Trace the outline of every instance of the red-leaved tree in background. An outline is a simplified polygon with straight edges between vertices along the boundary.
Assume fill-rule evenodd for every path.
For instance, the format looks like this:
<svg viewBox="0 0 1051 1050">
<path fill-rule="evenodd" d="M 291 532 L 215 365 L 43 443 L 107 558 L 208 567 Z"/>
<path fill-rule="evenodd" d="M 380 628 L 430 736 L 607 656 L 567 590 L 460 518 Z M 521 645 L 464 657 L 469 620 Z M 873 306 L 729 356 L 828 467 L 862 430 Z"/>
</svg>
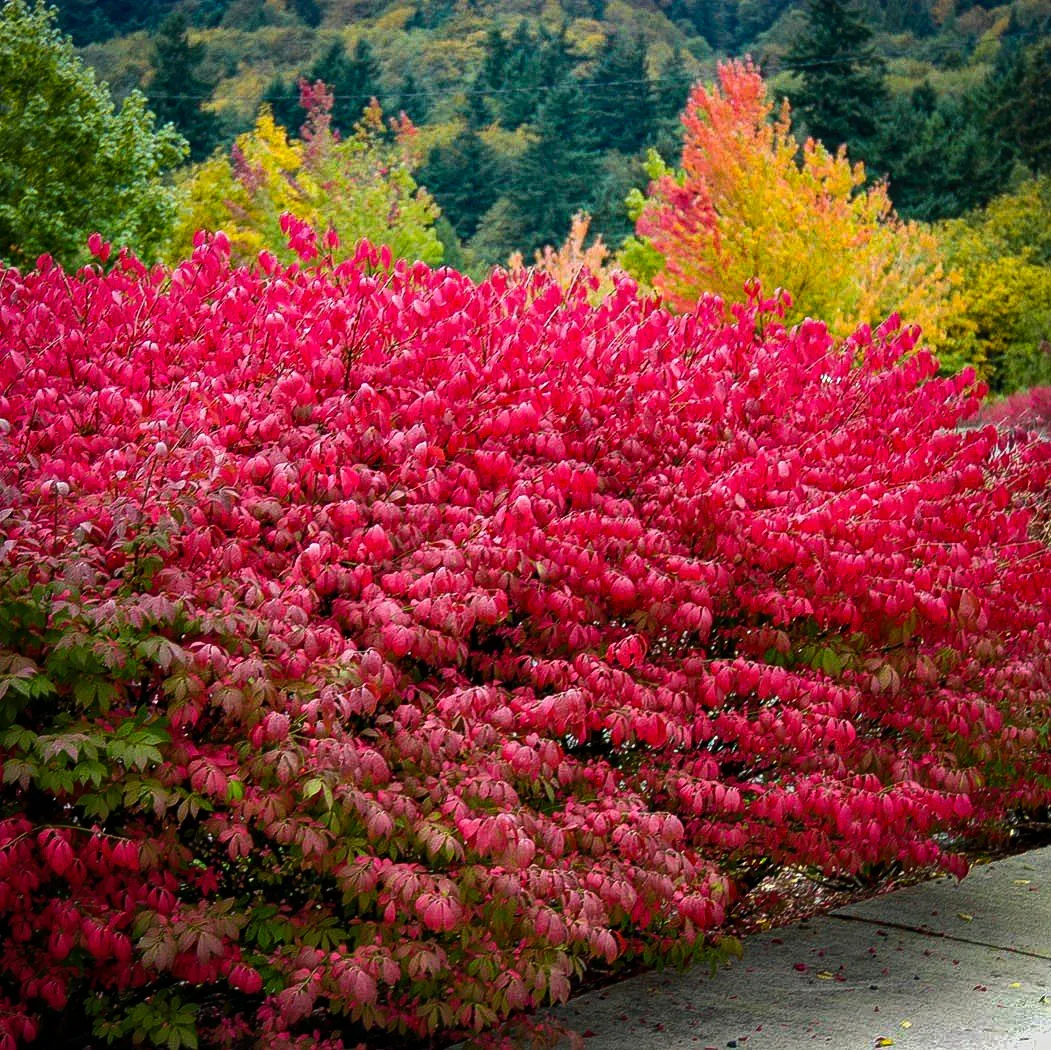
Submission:
<svg viewBox="0 0 1051 1050">
<path fill-rule="evenodd" d="M 451 271 L 398 263 L 366 244 L 339 266 L 231 268 L 221 234 L 169 272 L 122 257 L 111 270 L 0 272 L 0 761 L 0 1046 L 51 1045 L 91 1024 L 98 1039 L 171 1046 L 318 1046 L 485 1027 L 510 1013 L 565 996 L 585 967 L 721 957 L 720 931 L 762 875 L 788 865 L 875 877 L 898 866 L 964 871 L 959 845 L 1049 801 L 1048 710 L 1051 561 L 1030 505 L 1051 476 L 1049 446 L 1031 441 L 1004 451 L 994 429 L 957 430 L 978 403 L 966 375 L 942 380 L 911 329 L 862 330 L 841 346 L 814 320 L 786 331 L 774 301 L 735 306 L 731 323 L 715 299 L 677 317 L 638 297 L 625 279 L 598 308 L 543 277 L 495 275 L 479 286 Z M 313 233 L 286 222 L 293 243 L 314 251 Z"/>
</svg>

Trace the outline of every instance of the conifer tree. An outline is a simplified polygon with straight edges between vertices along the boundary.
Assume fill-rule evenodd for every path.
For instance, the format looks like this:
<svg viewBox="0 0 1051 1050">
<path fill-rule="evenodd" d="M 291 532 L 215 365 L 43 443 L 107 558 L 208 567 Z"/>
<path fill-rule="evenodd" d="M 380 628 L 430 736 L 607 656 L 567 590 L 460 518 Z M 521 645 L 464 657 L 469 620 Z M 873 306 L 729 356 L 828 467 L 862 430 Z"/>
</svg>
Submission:
<svg viewBox="0 0 1051 1050">
<path fill-rule="evenodd" d="M 544 245 L 561 243 L 573 212 L 588 208 L 594 192 L 598 167 L 594 140 L 585 122 L 579 119 L 585 100 L 579 84 L 568 77 L 553 88 L 539 111 L 535 127 L 536 136 L 519 163 L 511 181 L 511 201 L 516 233 L 516 247 L 528 257 Z"/>
<path fill-rule="evenodd" d="M 496 200 L 502 180 L 496 156 L 481 138 L 475 128 L 469 124 L 448 144 L 434 147 L 419 174 L 419 181 L 435 199 L 461 239 L 465 241 L 474 235 L 484 214 Z"/>
<path fill-rule="evenodd" d="M 801 85 L 792 98 L 794 108 L 804 123 L 807 133 L 833 151 L 848 143 L 854 156 L 866 157 L 866 148 L 877 132 L 880 108 L 886 95 L 883 64 L 872 43 L 872 31 L 847 0 L 807 0 L 805 27 L 786 56 L 785 68 L 800 75 Z"/>
<path fill-rule="evenodd" d="M 677 47 L 660 71 L 654 92 L 656 118 L 660 120 L 669 121 L 676 121 L 686 103 L 693 80 L 685 59 L 682 49 Z"/>
<path fill-rule="evenodd" d="M 264 90 L 262 101 L 270 107 L 275 122 L 292 135 L 298 135 L 305 116 L 305 113 L 300 104 L 300 92 L 295 77 L 289 82 L 280 77 L 275 77 Z"/>
<path fill-rule="evenodd" d="M 637 152 L 653 138 L 655 110 L 652 85 L 649 79 L 645 41 L 640 36 L 631 41 L 613 34 L 600 56 L 590 80 L 586 100 L 586 115 L 596 146 L 601 149 L 632 153 Z"/>
<path fill-rule="evenodd" d="M 380 94 L 379 78 L 380 66 L 368 41 L 361 37 L 355 46 L 353 53 L 349 55 L 342 43 L 336 42 L 308 69 L 307 78 L 311 83 L 321 80 L 328 86 L 334 97 L 332 124 L 342 132 L 349 133 L 372 98 Z"/>
<path fill-rule="evenodd" d="M 398 97 L 397 110 L 405 113 L 417 124 L 425 122 L 429 116 L 430 108 L 430 102 L 427 94 L 410 70 L 404 77 Z"/>
<path fill-rule="evenodd" d="M 323 17 L 323 12 L 317 0 L 290 0 L 290 6 L 299 19 L 312 28 L 319 26 Z"/>
<path fill-rule="evenodd" d="M 189 42 L 187 20 L 180 11 L 166 19 L 154 41 L 151 59 L 154 74 L 147 91 L 150 104 L 159 122 L 173 124 L 189 143 L 191 160 L 198 160 L 208 155 L 217 143 L 218 123 L 215 114 L 203 108 L 214 87 L 200 75 L 200 66 L 204 56 L 203 44 Z"/>
<path fill-rule="evenodd" d="M 1046 40 L 1018 50 L 991 84 L 987 93 L 990 103 L 986 112 L 987 127 L 1031 170 L 1039 173 L 1051 171 L 1051 40 Z"/>
</svg>

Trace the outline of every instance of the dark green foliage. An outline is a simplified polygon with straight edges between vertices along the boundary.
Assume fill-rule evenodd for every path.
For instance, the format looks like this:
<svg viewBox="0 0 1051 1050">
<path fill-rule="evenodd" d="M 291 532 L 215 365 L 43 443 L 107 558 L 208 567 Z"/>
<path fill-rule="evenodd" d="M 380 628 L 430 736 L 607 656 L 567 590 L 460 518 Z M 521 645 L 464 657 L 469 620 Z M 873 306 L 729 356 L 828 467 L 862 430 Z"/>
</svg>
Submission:
<svg viewBox="0 0 1051 1050">
<path fill-rule="evenodd" d="M 569 78 L 553 89 L 540 109 L 535 126 L 536 138 L 525 152 L 511 178 L 510 191 L 511 213 L 515 234 L 513 244 L 529 258 L 534 250 L 547 244 L 558 245 L 564 240 L 573 213 L 581 208 L 589 209 L 595 192 L 599 158 L 586 123 L 579 118 L 586 101 L 579 84 Z"/>
<path fill-rule="evenodd" d="M 191 159 L 198 160 L 208 155 L 217 143 L 218 125 L 215 115 L 202 107 L 215 87 L 201 77 L 200 67 L 204 51 L 203 45 L 189 43 L 186 18 L 178 11 L 167 19 L 155 38 L 151 60 L 153 75 L 147 95 L 159 123 L 171 122 L 189 143 Z"/>
<path fill-rule="evenodd" d="M 407 23 L 407 28 L 433 29 L 439 26 L 447 20 L 455 13 L 456 5 L 456 0 L 424 0 L 416 5 Z"/>
<path fill-rule="evenodd" d="M 429 154 L 426 165 L 420 171 L 418 180 L 434 197 L 461 239 L 466 240 L 474 236 L 483 215 L 493 204 L 499 194 L 503 179 L 495 156 L 473 128 L 468 127 L 457 135 L 449 145 L 435 147 Z"/>
<path fill-rule="evenodd" d="M 886 30 L 893 33 L 909 32 L 919 37 L 929 36 L 934 28 L 929 5 L 925 0 L 884 0 L 883 11 L 883 23 Z"/>
<path fill-rule="evenodd" d="M 495 94 L 501 124 L 507 128 L 514 129 L 535 119 L 548 94 L 567 77 L 575 64 L 563 29 L 554 33 L 542 26 L 535 35 L 525 22 L 521 21 L 507 42 L 506 57 L 502 64 L 502 74 L 498 82 L 490 81 L 487 85 Z"/>
<path fill-rule="evenodd" d="M 348 133 L 360 118 L 363 110 L 372 98 L 379 95 L 380 66 L 368 41 L 361 37 L 355 46 L 353 53 L 349 55 L 342 43 L 334 43 L 310 68 L 306 75 L 310 83 L 321 79 L 335 95 L 332 113 L 333 126 Z"/>
<path fill-rule="evenodd" d="M 58 11 L 60 28 L 72 37 L 75 45 L 82 46 L 94 42 L 103 41 L 112 37 L 144 29 L 153 29 L 160 25 L 178 4 L 179 0 L 153 0 L 149 3 L 143 3 L 136 0 L 57 0 L 53 5 Z"/>
<path fill-rule="evenodd" d="M 348 55 L 343 43 L 335 42 L 300 76 L 311 84 L 321 80 L 333 94 L 332 121 L 334 127 L 349 134 L 372 98 L 379 95 L 380 66 L 368 41 L 363 38 L 357 42 L 353 54 Z M 270 82 L 264 93 L 264 99 L 271 107 L 275 120 L 293 135 L 298 135 L 306 115 L 300 104 L 299 76 L 288 82 L 279 77 Z M 413 80 L 411 94 L 418 96 L 420 91 Z M 415 117 L 415 112 L 402 105 L 410 115 Z M 416 98 L 414 105 L 418 108 L 422 98 Z"/>
<path fill-rule="evenodd" d="M 732 50 L 738 41 L 739 27 L 739 0 L 665 0 L 662 6 L 667 17 L 688 31 L 702 36 L 713 49 Z"/>
<path fill-rule="evenodd" d="M 231 0 L 200 0 L 193 8 L 193 23 L 209 28 L 213 28 L 221 23 Z"/>
<path fill-rule="evenodd" d="M 396 111 L 403 112 L 416 124 L 422 124 L 426 121 L 430 113 L 430 97 L 410 71 L 404 77 L 395 107 Z"/>
<path fill-rule="evenodd" d="M 891 197 L 899 214 L 907 218 L 931 221 L 958 216 L 984 204 L 1004 188 L 1012 170 L 1010 152 L 984 125 L 984 109 L 980 95 L 939 98 L 926 82 L 909 95 L 893 101 L 881 126 L 873 172 L 889 177 Z"/>
<path fill-rule="evenodd" d="M 608 41 L 597 62 L 586 89 L 584 116 L 588 123 L 595 146 L 600 149 L 631 153 L 638 151 L 651 141 L 655 131 L 655 99 L 647 68 L 646 42 L 641 38 L 630 40 L 614 35 Z"/>
<path fill-rule="evenodd" d="M 989 87 L 987 122 L 990 131 L 998 136 L 1016 158 L 1033 171 L 1039 173 L 1051 170 L 1051 40 L 1046 39 L 1031 46 L 1018 49 L 1003 69 L 996 74 Z"/>
<path fill-rule="evenodd" d="M 800 85 L 792 97 L 793 106 L 807 133 L 820 140 L 832 151 L 848 142 L 852 154 L 864 159 L 877 132 L 880 109 L 885 96 L 883 64 L 872 43 L 872 30 L 845 0 L 807 0 L 805 26 L 786 57 L 784 67 L 800 76 Z"/>
<path fill-rule="evenodd" d="M 300 93 L 298 85 L 295 81 L 286 81 L 279 77 L 270 82 L 263 94 L 263 102 L 270 106 L 276 122 L 285 128 L 290 134 L 297 135 L 305 117 L 305 112 L 300 104 Z"/>
<path fill-rule="evenodd" d="M 319 26 L 323 17 L 323 11 L 317 0 L 289 0 L 289 7 L 303 23 L 313 28 Z"/>
<path fill-rule="evenodd" d="M 684 108 L 694 79 L 687 66 L 682 50 L 677 48 L 660 72 L 654 91 L 655 111 L 658 119 L 665 122 L 672 121 L 677 124 L 679 115 Z"/>
<path fill-rule="evenodd" d="M 781 15 L 793 4 L 793 0 L 741 0 L 737 7 L 736 39 L 741 41 L 754 39 L 771 28 Z"/>
<path fill-rule="evenodd" d="M 626 238 L 634 234 L 634 222 L 629 215 L 626 199 L 635 187 L 647 185 L 648 178 L 643 157 L 637 154 L 627 156 L 613 151 L 600 157 L 596 182 L 589 208 L 592 219 L 592 229 L 601 235 L 608 246 L 618 248 Z M 681 140 L 678 144 L 681 150 Z"/>
</svg>

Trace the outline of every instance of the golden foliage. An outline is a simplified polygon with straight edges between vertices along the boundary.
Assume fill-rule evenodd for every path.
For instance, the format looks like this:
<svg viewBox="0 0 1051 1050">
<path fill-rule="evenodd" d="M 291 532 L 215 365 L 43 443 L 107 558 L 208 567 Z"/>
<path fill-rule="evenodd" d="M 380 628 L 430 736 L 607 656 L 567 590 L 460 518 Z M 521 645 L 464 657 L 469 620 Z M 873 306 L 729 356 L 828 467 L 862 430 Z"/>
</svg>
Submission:
<svg viewBox="0 0 1051 1050">
<path fill-rule="evenodd" d="M 800 146 L 792 134 L 788 102 L 776 110 L 758 70 L 748 61 L 722 64 L 717 86 L 695 86 L 682 119 L 686 130 L 681 172 L 673 172 L 652 157 L 650 196 L 635 198 L 638 238 L 622 256 L 628 270 L 651 282 L 673 309 L 688 310 L 702 293 L 714 293 L 731 302 L 741 299 L 746 282 L 757 277 L 765 290 L 788 289 L 793 299 L 789 321 L 811 316 L 825 321 L 836 335 L 845 336 L 861 323 L 878 323 L 894 312 L 922 327 L 928 344 L 945 347 L 959 298 L 954 276 L 944 272 L 936 240 L 929 229 L 897 219 L 883 183 L 866 188 L 864 166 L 851 163 L 843 150 L 833 155 L 813 139 Z"/>
</svg>

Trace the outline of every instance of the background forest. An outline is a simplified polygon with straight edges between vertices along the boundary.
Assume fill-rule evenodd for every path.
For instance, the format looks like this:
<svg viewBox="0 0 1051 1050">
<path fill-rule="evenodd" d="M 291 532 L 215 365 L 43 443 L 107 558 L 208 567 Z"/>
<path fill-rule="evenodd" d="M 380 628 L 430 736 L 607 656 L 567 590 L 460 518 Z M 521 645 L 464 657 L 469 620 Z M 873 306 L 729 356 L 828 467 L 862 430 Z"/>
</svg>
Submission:
<svg viewBox="0 0 1051 1050">
<path fill-rule="evenodd" d="M 615 0 L 426 0 L 416 3 L 340 0 L 170 0 L 149 5 L 62 0 L 57 22 L 118 102 L 141 90 L 160 125 L 170 121 L 188 142 L 188 162 L 176 179 L 185 196 L 167 258 L 186 251 L 196 227 L 239 226 L 245 254 L 282 240 L 277 219 L 283 209 L 351 235 L 389 241 L 395 252 L 483 275 L 490 266 L 563 242 L 576 212 L 588 213 L 600 260 L 628 245 L 618 262 L 646 283 L 655 259 L 636 229 L 647 185 L 678 163 L 684 140 L 680 117 L 692 83 L 714 81 L 719 60 L 749 54 L 763 75 L 771 102 L 791 100 L 793 142 L 810 136 L 864 164 L 864 180 L 849 193 L 884 182 L 896 216 L 930 226 L 940 264 L 957 290 L 954 330 L 934 340 L 945 364 L 973 363 L 998 392 L 1038 385 L 1051 379 L 1048 354 L 1051 231 L 1045 175 L 1051 160 L 1051 0 L 1017 0 L 1001 5 L 960 0 L 659 0 L 631 4 Z M 325 82 L 330 96 L 318 113 L 331 146 L 302 149 L 311 98 L 300 96 L 299 79 Z M 759 274 L 793 290 L 794 272 Z M 578 249 L 589 227 L 577 225 Z"/>
</svg>

